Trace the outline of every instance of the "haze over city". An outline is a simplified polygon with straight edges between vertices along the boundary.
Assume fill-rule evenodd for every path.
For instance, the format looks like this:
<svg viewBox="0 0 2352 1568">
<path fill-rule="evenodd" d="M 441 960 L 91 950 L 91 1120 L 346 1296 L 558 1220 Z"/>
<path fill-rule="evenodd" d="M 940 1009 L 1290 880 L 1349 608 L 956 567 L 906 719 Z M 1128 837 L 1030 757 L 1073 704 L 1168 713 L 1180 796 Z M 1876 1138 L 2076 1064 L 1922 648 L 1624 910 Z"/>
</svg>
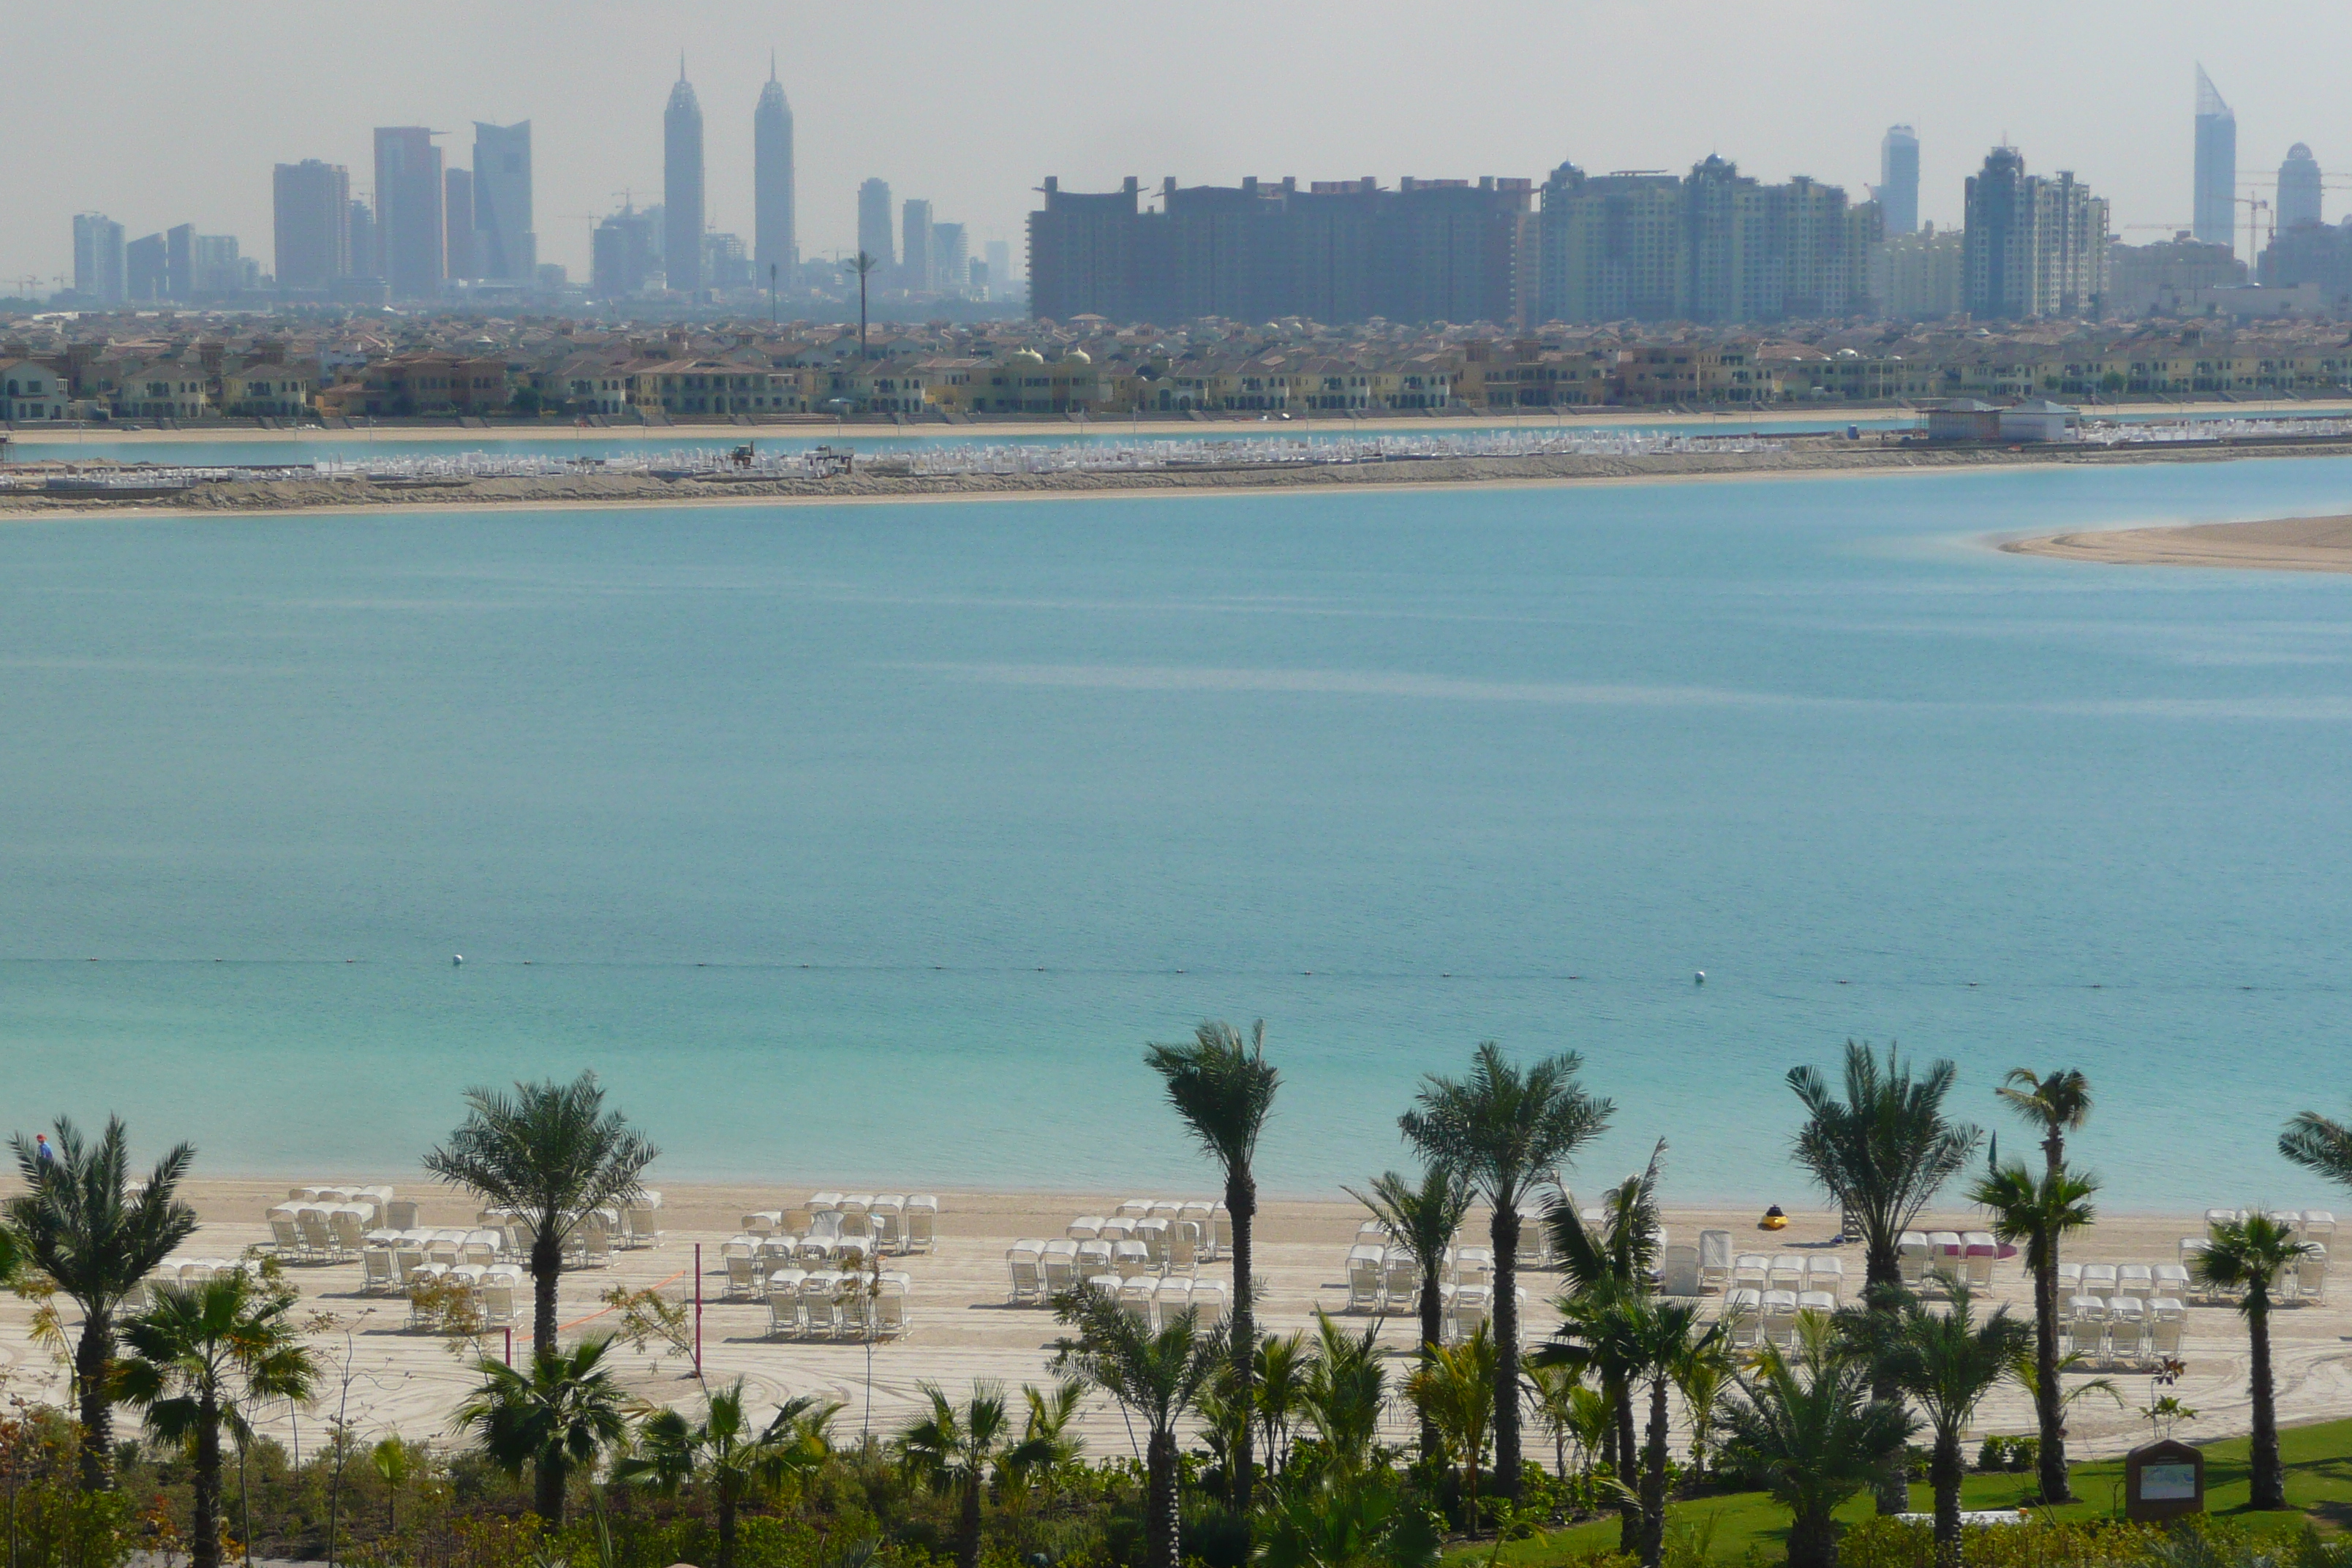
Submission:
<svg viewBox="0 0 2352 1568">
<path fill-rule="evenodd" d="M 2189 220 L 2192 65 L 2201 61 L 2237 113 L 2242 167 L 2273 170 L 2293 142 L 2308 142 L 2324 168 L 2352 167 L 2352 109 L 2339 89 L 2337 50 L 2294 46 L 2330 36 L 2340 13 L 2318 4 L 2234 6 L 2228 29 L 2199 4 L 2086 5 L 2037 16 L 2031 41 L 1936 12 L 1831 3 L 1797 7 L 1505 3 L 1452 11 L 1405 4 L 996 5 L 867 4 L 849 7 L 583 4 L 557 10 L 426 3 L 350 11 L 270 2 L 229 9 L 126 0 L 93 27 L 80 12 L 34 8 L 10 19 L 16 124 L 29 127 L 0 169 L 0 289 L 71 275 L 70 215 L 103 210 L 136 235 L 192 222 L 199 232 L 233 234 L 268 268 L 271 165 L 313 158 L 347 165 L 365 191 L 373 125 L 430 125 L 460 164 L 472 121 L 533 122 L 540 258 L 587 275 L 590 224 L 634 195 L 659 200 L 662 107 L 682 55 L 707 119 L 709 224 L 750 235 L 751 117 L 774 49 L 797 123 L 800 246 L 811 257 L 855 248 L 856 186 L 871 175 L 969 227 L 975 256 L 989 238 L 1019 243 L 1042 176 L 1084 191 L 1174 174 L 1184 183 L 1496 175 L 1538 180 L 1564 159 L 1591 171 L 1683 168 L 1713 152 L 1770 181 L 1802 173 L 1864 196 L 1888 123 L 1912 123 L 1922 138 L 1922 219 L 1957 224 L 1962 179 L 2006 136 L 2038 174 L 2070 168 L 2109 200 L 2120 239 Z"/>
</svg>

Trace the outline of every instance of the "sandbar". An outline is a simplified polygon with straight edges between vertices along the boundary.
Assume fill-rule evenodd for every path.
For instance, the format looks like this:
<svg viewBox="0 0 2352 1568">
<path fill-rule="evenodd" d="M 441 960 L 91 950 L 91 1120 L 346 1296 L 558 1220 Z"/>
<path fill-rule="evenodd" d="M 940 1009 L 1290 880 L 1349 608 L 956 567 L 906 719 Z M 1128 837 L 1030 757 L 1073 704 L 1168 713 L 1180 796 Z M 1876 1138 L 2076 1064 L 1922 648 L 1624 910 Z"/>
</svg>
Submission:
<svg viewBox="0 0 2352 1568">
<path fill-rule="evenodd" d="M 2124 565 L 2158 565 L 2271 571 L 2352 573 L 2352 515 L 2327 516 L 2074 532 L 2001 542 L 2000 548 L 2011 552 Z"/>
</svg>

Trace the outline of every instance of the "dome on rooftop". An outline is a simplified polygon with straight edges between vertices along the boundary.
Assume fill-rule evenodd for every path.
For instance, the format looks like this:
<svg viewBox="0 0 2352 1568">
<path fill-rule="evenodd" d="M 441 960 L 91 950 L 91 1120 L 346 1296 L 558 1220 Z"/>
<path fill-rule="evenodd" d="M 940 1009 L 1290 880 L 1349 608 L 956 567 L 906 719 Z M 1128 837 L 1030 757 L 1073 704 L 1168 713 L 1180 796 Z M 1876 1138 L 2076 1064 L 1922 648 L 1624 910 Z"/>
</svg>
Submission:
<svg viewBox="0 0 2352 1568">
<path fill-rule="evenodd" d="M 1009 357 L 1013 363 L 1027 364 L 1043 364 L 1045 362 L 1042 354 L 1032 349 L 1023 348 L 1013 352 Z"/>
<path fill-rule="evenodd" d="M 1083 349 L 1072 348 L 1064 356 L 1066 361 L 1081 364 L 1088 364 L 1092 363 L 1091 357 Z"/>
</svg>

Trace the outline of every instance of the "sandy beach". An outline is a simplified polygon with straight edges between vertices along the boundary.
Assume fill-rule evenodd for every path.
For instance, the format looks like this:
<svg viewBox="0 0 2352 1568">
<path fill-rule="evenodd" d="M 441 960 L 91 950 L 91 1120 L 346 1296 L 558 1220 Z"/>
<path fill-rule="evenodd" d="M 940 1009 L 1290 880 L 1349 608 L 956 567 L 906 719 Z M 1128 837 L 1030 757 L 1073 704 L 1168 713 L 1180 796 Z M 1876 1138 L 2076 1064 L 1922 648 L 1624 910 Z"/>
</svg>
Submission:
<svg viewBox="0 0 2352 1568">
<path fill-rule="evenodd" d="M 0 491 L 0 518 L 66 513 L 191 512 L 215 515 L 400 509 L 658 506 L 1120 494 L 1232 493 L 1236 491 L 1627 482 L 1659 479 L 1697 480 L 1891 472 L 1962 472 L 2018 467 L 2088 466 L 2347 456 L 2352 442 L 2341 437 L 2296 442 L 1932 447 L 1818 436 L 1780 440 L 1769 450 L 1684 450 L 1628 455 L 1559 454 L 1453 457 L 1351 463 L 1223 465 L 1188 468 L 1004 474 L 918 475 L 875 468 L 825 478 L 702 476 L 667 479 L 641 473 L 456 479 L 427 483 L 377 483 L 358 476 L 201 483 L 166 495 L 135 489 L 114 498 L 88 492 Z"/>
<path fill-rule="evenodd" d="M 2069 533 L 2002 542 L 2000 548 L 2011 552 L 2121 565 L 2160 565 L 2251 570 L 2336 573 L 2352 572 L 2352 514 Z"/>
<path fill-rule="evenodd" d="M 612 1268 L 566 1275 L 561 1301 L 566 1325 L 593 1331 L 605 1290 L 655 1287 L 691 1302 L 696 1243 L 702 1244 L 705 1368 L 713 1382 L 745 1376 L 758 1403 L 814 1392 L 845 1402 L 841 1427 L 889 1432 L 909 1416 L 922 1379 L 959 1390 L 982 1378 L 1045 1383 L 1056 1327 L 1049 1310 L 1007 1307 L 1004 1249 L 1018 1237 L 1056 1238 L 1076 1215 L 1109 1213 L 1125 1197 L 1206 1198 L 1212 1192 L 1024 1194 L 942 1193 L 937 1247 L 893 1262 L 912 1276 L 910 1333 L 870 1347 L 861 1343 L 767 1341 L 764 1304 L 726 1300 L 719 1250 L 745 1211 L 782 1206 L 806 1197 L 803 1187 L 664 1184 L 662 1245 L 615 1254 Z M 310 1440 L 348 1387 L 348 1419 L 363 1431 L 446 1440 L 447 1417 L 469 1383 L 462 1343 L 404 1329 L 405 1301 L 361 1294 L 357 1263 L 294 1268 L 310 1306 L 332 1313 L 341 1325 L 321 1338 L 338 1366 L 321 1407 L 292 1414 L 279 1407 L 262 1424 L 282 1440 Z M 1346 1307 L 1344 1258 L 1364 1212 L 1349 1203 L 1270 1201 L 1262 1209 L 1258 1236 L 1262 1327 L 1277 1334 L 1312 1327 L 1318 1309 L 1338 1314 Z M 2327 1302 L 2282 1310 L 2273 1321 L 2280 1415 L 2289 1422 L 2340 1415 L 2352 1394 L 2352 1297 L 2332 1289 Z M 2190 1436 L 2210 1440 L 2248 1428 L 2244 1332 L 2232 1310 L 2192 1306 L 2185 1340 L 2189 1373 L 2175 1392 L 2201 1413 Z M 1755 1211 L 1669 1210 L 1670 1237 L 1695 1242 L 1701 1228 L 1728 1228 L 1735 1250 L 1834 1255 L 1843 1260 L 1849 1300 L 1861 1284 L 1860 1247 L 1833 1245 L 1829 1215 L 1793 1205 L 1791 1226 L 1774 1236 L 1755 1229 Z M 265 1211 L 288 1194 L 282 1182 L 205 1180 L 189 1189 L 204 1226 L 183 1255 L 228 1257 L 268 1240 Z M 2076 1262 L 2169 1262 L 2202 1222 L 2186 1215 L 2108 1217 L 2067 1253 Z M 0 1302 L 0 1376 L 9 1395 L 57 1399 L 64 1391 L 63 1369 L 26 1336 L 30 1307 L 11 1297 Z M 2095 1397 L 2077 1405 L 2073 1426 L 2078 1453 L 2110 1456 L 2146 1437 L 2147 1424 L 2132 1410 Z M 691 1405 L 698 1395 L 685 1367 L 629 1350 L 622 1357 L 632 1390 L 647 1400 Z M 476 1206 L 461 1194 L 411 1181 L 394 1184 L 421 1202 L 420 1225 L 467 1225 Z M 1527 1342 L 1550 1331 L 1556 1273 L 1523 1273 Z M 1125 1452 L 1129 1436 L 1116 1409 L 1094 1399 L 1084 1422 L 1096 1453 Z M 2031 1431 L 2030 1404 L 2011 1388 L 1989 1404 L 1978 1433 Z M 2016 1259 L 2000 1261 L 1992 1298 L 2029 1313 L 2030 1288 Z M 1975 1229 L 1981 1218 L 1948 1205 L 1927 1222 L 1933 1228 Z M 1411 1321 L 1381 1321 L 1381 1341 L 1400 1352 L 1412 1342 Z M 2132 1405 L 2147 1403 L 2142 1376 L 2115 1374 Z M 1396 1440 L 1411 1432 L 1401 1401 L 1389 1416 Z M 1231 1282 L 1229 1263 L 1203 1264 L 1200 1276 Z M 1484 1242 L 1485 1215 L 1474 1214 L 1464 1242 Z M 504 1336 L 492 1332 L 481 1348 L 501 1354 Z M 1361 1315 L 1342 1320 L 1360 1330 L 1376 1320 Z"/>
</svg>

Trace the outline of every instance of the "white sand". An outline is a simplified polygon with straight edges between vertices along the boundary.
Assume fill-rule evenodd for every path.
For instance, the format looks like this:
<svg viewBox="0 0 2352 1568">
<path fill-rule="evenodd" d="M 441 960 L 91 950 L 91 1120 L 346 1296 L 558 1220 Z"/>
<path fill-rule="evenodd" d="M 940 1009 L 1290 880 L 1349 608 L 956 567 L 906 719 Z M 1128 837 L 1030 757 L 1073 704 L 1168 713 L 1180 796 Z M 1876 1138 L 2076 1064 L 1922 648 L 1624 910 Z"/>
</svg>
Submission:
<svg viewBox="0 0 2352 1568">
<path fill-rule="evenodd" d="M 873 1347 L 870 1407 L 864 1344 L 764 1342 L 765 1305 L 724 1300 L 718 1245 L 736 1231 L 740 1212 L 782 1206 L 806 1196 L 802 1188 L 664 1185 L 667 1237 L 660 1248 L 617 1254 L 614 1267 L 565 1277 L 562 1310 L 568 1323 L 598 1310 L 597 1296 L 616 1283 L 691 1293 L 694 1242 L 704 1244 L 705 1364 L 713 1382 L 742 1374 L 763 1404 L 790 1394 L 822 1393 L 847 1403 L 841 1422 L 854 1435 L 866 1419 L 884 1432 L 907 1419 L 920 1379 L 960 1389 L 981 1378 L 1044 1383 L 1055 1324 L 1049 1310 L 1006 1308 L 1003 1250 L 1017 1237 L 1055 1237 L 1076 1215 L 1108 1213 L 1125 1196 L 1202 1197 L 1212 1194 L 943 1194 L 938 1248 L 898 1262 L 914 1277 L 912 1332 Z M 352 1330 L 349 1417 L 364 1431 L 439 1436 L 469 1377 L 440 1339 L 402 1331 L 405 1302 L 357 1296 L 360 1269 L 355 1264 L 295 1269 L 300 1287 Z M 1317 1307 L 1337 1312 L 1345 1303 L 1342 1260 L 1363 1213 L 1348 1203 L 1268 1202 L 1260 1218 L 1257 1271 L 1265 1287 L 1260 1323 L 1276 1333 L 1310 1327 Z M 2352 1315 L 2334 1291 L 2328 1303 L 2284 1310 L 2273 1320 L 2280 1417 L 2305 1422 L 2352 1414 Z M 2184 1435 L 2212 1439 L 2246 1429 L 2245 1332 L 2233 1310 L 2195 1306 L 2185 1340 L 2189 1373 L 2175 1393 L 2203 1415 Z M 205 1226 L 185 1253 L 226 1256 L 267 1238 L 264 1211 L 286 1195 L 280 1183 L 205 1181 L 191 1190 Z M 2192 1216 L 2111 1218 L 2070 1251 L 2072 1260 L 2151 1263 L 2177 1260 L 2179 1237 L 2202 1228 Z M 1703 1226 L 1731 1228 L 1735 1249 L 1811 1251 L 1834 1229 L 1824 1215 L 1801 1211 L 1778 1237 L 1757 1232 L 1753 1214 L 1673 1210 L 1667 1221 L 1675 1238 L 1693 1240 Z M 0 1305 L 0 1370 L 7 1394 L 57 1399 L 64 1374 L 24 1333 L 30 1310 L 12 1299 Z M 2119 1453 L 2148 1432 L 2136 1414 L 2099 1400 L 2076 1406 L 2074 1449 L 2082 1456 Z M 631 1386 L 648 1400 L 692 1404 L 695 1389 L 675 1365 L 656 1371 L 650 1354 L 623 1352 Z M 1988 1405 L 1979 1432 L 2031 1432 L 2031 1406 L 2021 1392 L 2006 1389 Z M 1124 1451 L 1129 1439 L 1118 1412 L 1097 1400 L 1083 1422 L 1094 1452 Z M 403 1191 L 425 1199 L 420 1224 L 467 1224 L 472 1203 L 410 1181 Z M 1529 1299 L 1523 1321 L 1530 1344 L 1557 1321 L 1548 1304 L 1557 1275 L 1523 1275 Z M 1997 1267 L 1993 1299 L 2030 1313 L 2030 1288 L 2013 1258 Z M 2145 1375 L 2116 1374 L 2133 1405 L 2148 1403 Z M 1381 1326 L 1384 1343 L 1410 1344 L 1415 1325 L 1393 1320 Z M 1842 1247 L 1850 1294 L 1861 1282 L 1860 1247 Z M 1969 1229 L 1982 1222 L 1958 1209 L 1934 1217 L 1936 1227 Z M 1393 1440 L 1409 1440 L 1411 1425 L 1401 1401 L 1389 1419 Z M 282 1410 L 263 1424 L 282 1438 L 290 1434 Z M 306 1444 L 324 1411 L 301 1416 Z M 1231 1285 L 1229 1264 L 1201 1270 Z"/>
</svg>

